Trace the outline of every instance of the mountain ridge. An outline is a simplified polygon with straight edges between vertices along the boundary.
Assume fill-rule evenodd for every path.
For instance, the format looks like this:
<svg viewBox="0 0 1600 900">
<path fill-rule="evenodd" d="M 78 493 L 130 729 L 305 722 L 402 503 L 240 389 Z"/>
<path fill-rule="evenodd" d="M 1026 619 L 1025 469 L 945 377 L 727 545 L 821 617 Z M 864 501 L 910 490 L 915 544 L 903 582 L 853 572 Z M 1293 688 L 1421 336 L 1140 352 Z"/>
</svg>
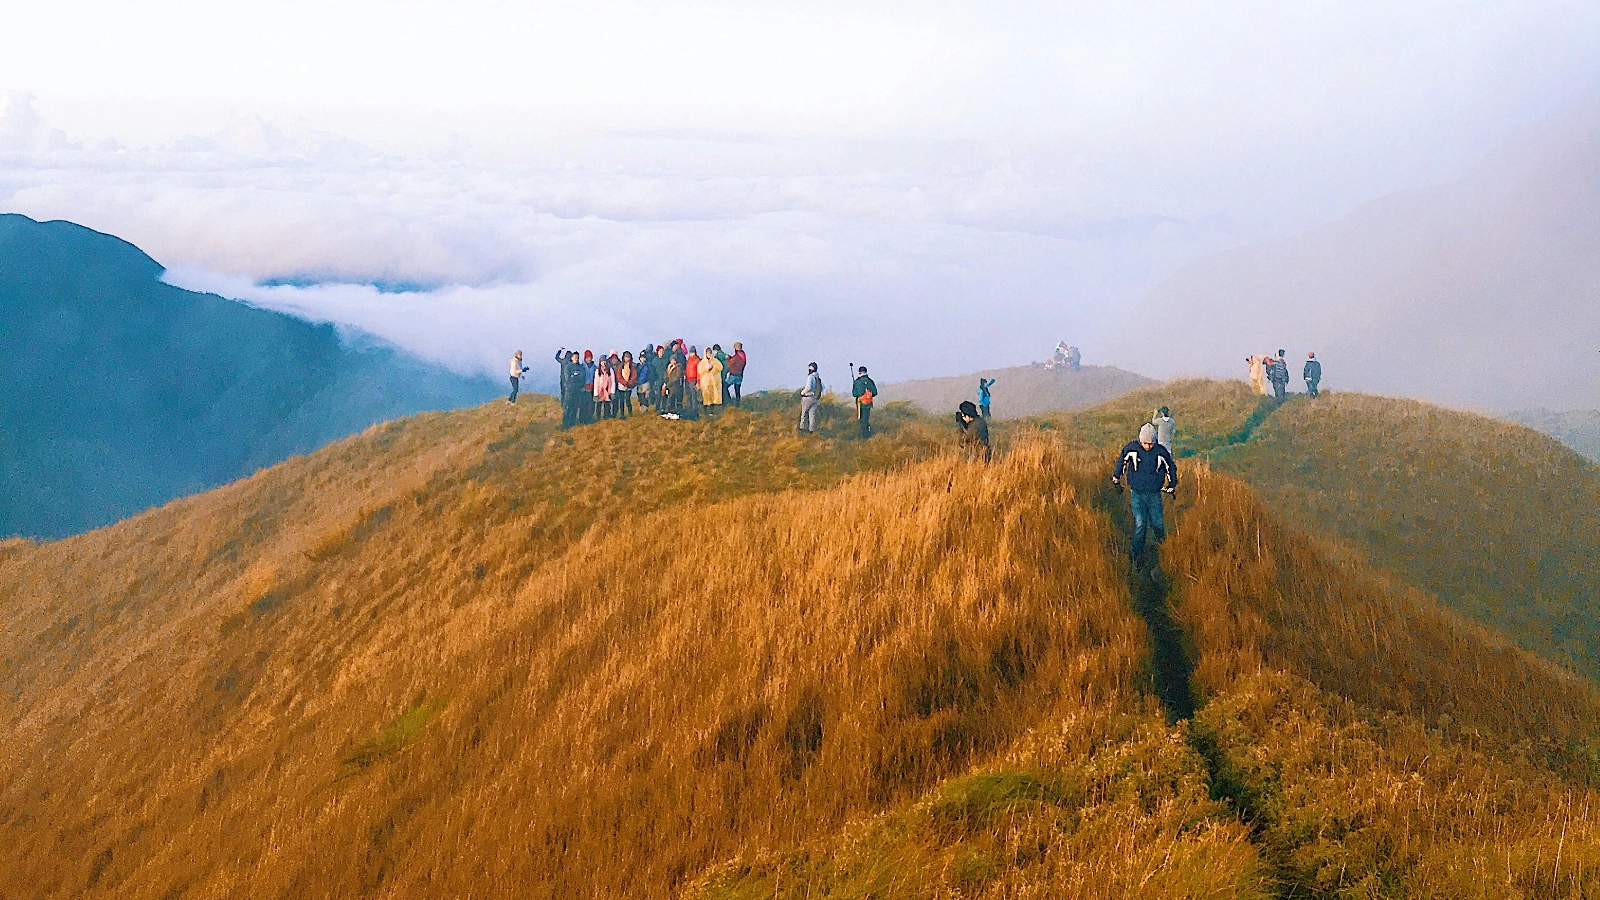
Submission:
<svg viewBox="0 0 1600 900">
<path fill-rule="evenodd" d="M 461 377 L 381 342 L 349 347 L 336 330 L 219 297 L 188 292 L 161 282 L 162 265 L 126 241 L 68 222 L 37 222 L 22 215 L 0 215 L 0 322 L 11 341 L 0 372 L 9 389 L 0 398 L 7 476 L 0 485 L 0 534 L 59 536 L 106 524 L 176 496 L 204 490 L 382 420 L 424 409 L 480 402 L 495 390 L 485 379 Z"/>
<path fill-rule="evenodd" d="M 1001 451 L 992 467 L 959 460 L 949 422 L 886 405 L 873 440 L 854 440 L 848 411 L 830 404 L 818 439 L 794 437 L 789 400 L 760 394 L 714 421 L 672 422 L 645 416 L 560 432 L 552 400 L 414 415 L 101 530 L 47 544 L 0 544 L 0 726 L 15 736 L 0 751 L 0 891 L 38 897 L 513 893 L 555 897 L 1013 896 L 1022 889 L 1075 898 L 1136 889 L 1148 897 L 1398 894 L 1580 896 L 1600 888 L 1599 698 L 1593 684 L 1528 653 L 1343 550 L 1333 534 L 1303 535 L 1281 508 L 1219 468 L 1227 453 L 1274 439 L 1277 409 L 1244 445 L 1225 440 L 1255 405 L 1240 385 L 1174 384 L 1126 396 L 1098 410 L 995 425 Z M 1126 566 L 1125 511 L 1106 481 L 1107 457 L 1158 394 L 1170 401 L 1190 449 L 1155 581 L 1187 641 L 1195 712 L 1173 723 Z"/>
</svg>

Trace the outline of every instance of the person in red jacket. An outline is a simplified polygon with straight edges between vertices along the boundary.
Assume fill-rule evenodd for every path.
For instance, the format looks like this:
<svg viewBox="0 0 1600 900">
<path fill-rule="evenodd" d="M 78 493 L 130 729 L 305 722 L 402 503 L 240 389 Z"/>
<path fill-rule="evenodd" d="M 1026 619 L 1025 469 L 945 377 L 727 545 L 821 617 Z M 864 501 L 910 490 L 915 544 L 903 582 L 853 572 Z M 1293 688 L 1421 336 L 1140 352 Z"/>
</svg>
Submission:
<svg viewBox="0 0 1600 900">
<path fill-rule="evenodd" d="M 616 403 L 618 411 L 618 418 L 626 419 L 631 416 L 633 409 L 633 392 L 639 381 L 639 371 L 634 362 L 631 351 L 624 351 L 616 371 Z"/>
<path fill-rule="evenodd" d="M 741 342 L 735 341 L 733 345 L 733 353 L 728 357 L 726 365 L 725 386 L 734 406 L 741 406 L 742 392 L 742 384 L 747 358 Z"/>
</svg>

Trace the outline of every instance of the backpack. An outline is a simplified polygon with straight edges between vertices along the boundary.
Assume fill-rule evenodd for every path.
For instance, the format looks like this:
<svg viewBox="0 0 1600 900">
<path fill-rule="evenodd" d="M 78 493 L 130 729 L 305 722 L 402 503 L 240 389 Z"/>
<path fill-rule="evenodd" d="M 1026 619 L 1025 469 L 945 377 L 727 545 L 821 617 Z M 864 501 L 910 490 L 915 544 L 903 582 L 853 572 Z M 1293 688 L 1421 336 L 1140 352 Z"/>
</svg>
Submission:
<svg viewBox="0 0 1600 900">
<path fill-rule="evenodd" d="M 874 396 L 871 390 L 865 390 L 859 399 L 859 402 L 864 406 L 868 406 L 872 405 Z"/>
</svg>

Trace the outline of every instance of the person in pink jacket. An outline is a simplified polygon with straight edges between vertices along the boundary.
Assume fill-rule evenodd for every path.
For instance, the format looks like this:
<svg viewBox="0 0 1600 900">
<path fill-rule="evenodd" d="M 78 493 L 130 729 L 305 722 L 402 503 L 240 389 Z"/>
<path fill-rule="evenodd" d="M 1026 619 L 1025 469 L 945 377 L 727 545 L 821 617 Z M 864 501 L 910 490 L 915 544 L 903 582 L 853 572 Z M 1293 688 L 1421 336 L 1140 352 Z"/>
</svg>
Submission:
<svg viewBox="0 0 1600 900">
<path fill-rule="evenodd" d="M 615 418 L 614 397 L 616 381 L 608 358 L 602 358 L 597 365 L 593 389 L 593 394 L 597 410 L 597 417 L 603 419 Z"/>
</svg>

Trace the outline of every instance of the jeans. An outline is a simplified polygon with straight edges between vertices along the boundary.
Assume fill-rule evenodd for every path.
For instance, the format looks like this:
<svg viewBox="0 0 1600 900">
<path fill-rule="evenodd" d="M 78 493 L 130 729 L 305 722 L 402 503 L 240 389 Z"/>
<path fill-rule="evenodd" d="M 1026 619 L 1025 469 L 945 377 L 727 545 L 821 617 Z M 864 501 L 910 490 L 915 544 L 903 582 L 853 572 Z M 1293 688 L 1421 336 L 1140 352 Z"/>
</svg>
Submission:
<svg viewBox="0 0 1600 900">
<path fill-rule="evenodd" d="M 619 418 L 626 419 L 632 415 L 633 409 L 633 394 L 631 390 L 620 392 L 617 400 Z"/>
<path fill-rule="evenodd" d="M 1318 389 L 1319 381 L 1315 380 L 1306 380 L 1307 392 L 1309 396 L 1314 398 L 1318 396 Z"/>
<path fill-rule="evenodd" d="M 819 398 L 812 396 L 802 396 L 798 431 L 815 434 L 817 428 L 819 413 Z"/>
<path fill-rule="evenodd" d="M 520 378 L 517 376 L 510 376 L 509 378 L 511 387 L 510 394 L 508 398 L 508 402 L 515 403 L 519 393 Z"/>
<path fill-rule="evenodd" d="M 1272 381 L 1272 386 L 1276 400 L 1285 400 L 1287 392 L 1286 383 L 1281 381 Z"/>
<path fill-rule="evenodd" d="M 991 408 L 989 404 L 986 403 L 979 406 L 980 414 L 982 418 L 986 419 L 990 418 L 990 412 Z"/>
<path fill-rule="evenodd" d="M 563 401 L 562 429 L 569 429 L 580 423 L 580 398 L 576 396 L 569 396 Z"/>
<path fill-rule="evenodd" d="M 871 432 L 870 419 L 872 408 L 870 405 L 864 405 L 858 404 L 860 428 L 860 438 L 864 440 L 870 437 Z"/>
<path fill-rule="evenodd" d="M 1164 540 L 1163 501 L 1160 492 L 1131 491 L 1131 505 L 1134 521 L 1131 554 L 1137 560 L 1143 553 L 1148 533 L 1152 533 L 1157 544 Z"/>
</svg>

